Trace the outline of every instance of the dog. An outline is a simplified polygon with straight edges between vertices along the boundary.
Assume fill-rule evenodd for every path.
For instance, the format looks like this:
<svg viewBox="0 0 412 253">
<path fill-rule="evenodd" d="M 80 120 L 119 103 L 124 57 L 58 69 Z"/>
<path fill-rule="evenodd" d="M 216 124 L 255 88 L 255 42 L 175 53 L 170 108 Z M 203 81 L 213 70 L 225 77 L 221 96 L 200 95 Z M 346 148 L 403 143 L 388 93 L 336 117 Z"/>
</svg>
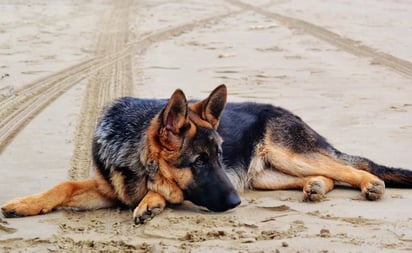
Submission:
<svg viewBox="0 0 412 253">
<path fill-rule="evenodd" d="M 46 191 L 10 201 L 1 208 L 4 217 L 16 217 L 43 214 L 59 208 L 91 209 L 124 206 L 134 208 L 133 219 L 136 224 L 144 223 L 165 208 L 167 204 L 179 204 L 186 200 L 215 212 L 221 212 L 237 207 L 241 202 L 238 192 L 245 189 L 267 190 L 296 189 L 303 190 L 304 199 L 310 201 L 321 201 L 337 182 L 345 183 L 360 189 L 363 196 L 368 200 L 382 199 L 386 186 L 412 188 L 412 171 L 379 165 L 368 159 L 341 153 L 297 116 L 282 108 L 271 105 L 248 102 L 238 103 L 227 103 L 227 87 L 220 84 L 205 100 L 188 102 L 182 90 L 177 89 L 169 99 L 143 99 L 127 97 L 118 99 L 106 108 L 96 128 L 92 144 L 92 152 L 96 175 L 91 179 L 80 181 L 65 181 Z"/>
</svg>

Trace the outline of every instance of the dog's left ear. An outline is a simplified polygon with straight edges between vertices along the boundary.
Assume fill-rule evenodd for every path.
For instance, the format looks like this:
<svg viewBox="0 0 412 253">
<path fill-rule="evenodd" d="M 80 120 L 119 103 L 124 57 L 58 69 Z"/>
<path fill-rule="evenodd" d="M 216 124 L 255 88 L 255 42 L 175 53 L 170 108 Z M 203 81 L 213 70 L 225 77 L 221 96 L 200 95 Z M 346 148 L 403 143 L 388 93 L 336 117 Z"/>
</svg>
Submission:
<svg viewBox="0 0 412 253">
<path fill-rule="evenodd" d="M 209 96 L 204 100 L 191 106 L 191 109 L 201 116 L 201 118 L 207 121 L 211 124 L 214 129 L 217 129 L 219 123 L 219 119 L 224 108 L 226 104 L 227 98 L 227 90 L 226 85 L 222 84 L 213 90 Z"/>
</svg>

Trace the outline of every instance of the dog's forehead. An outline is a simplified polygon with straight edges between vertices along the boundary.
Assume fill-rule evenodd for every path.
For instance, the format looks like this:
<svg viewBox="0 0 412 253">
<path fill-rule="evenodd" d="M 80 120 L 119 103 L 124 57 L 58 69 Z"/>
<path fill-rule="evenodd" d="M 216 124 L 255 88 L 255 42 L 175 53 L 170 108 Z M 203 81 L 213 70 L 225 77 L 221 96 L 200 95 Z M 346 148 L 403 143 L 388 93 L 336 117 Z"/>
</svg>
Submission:
<svg viewBox="0 0 412 253">
<path fill-rule="evenodd" d="M 221 145 L 223 142 L 223 140 L 215 129 L 206 128 L 197 126 L 197 135 L 195 138 L 200 141 L 212 144 L 213 143 L 214 144 Z"/>
<path fill-rule="evenodd" d="M 203 119 L 197 114 L 194 112 L 190 110 L 189 113 L 189 118 L 192 123 L 197 127 L 201 127 L 209 129 L 213 129 L 212 125 L 207 121 Z"/>
<path fill-rule="evenodd" d="M 192 111 L 189 111 L 190 128 L 187 135 L 191 141 L 191 145 L 204 145 L 212 147 L 215 147 L 215 145 L 221 146 L 223 140 L 218 133 L 212 126 L 209 122 L 201 118 L 199 115 Z M 197 144 L 195 144 L 192 142 L 196 142 Z"/>
</svg>

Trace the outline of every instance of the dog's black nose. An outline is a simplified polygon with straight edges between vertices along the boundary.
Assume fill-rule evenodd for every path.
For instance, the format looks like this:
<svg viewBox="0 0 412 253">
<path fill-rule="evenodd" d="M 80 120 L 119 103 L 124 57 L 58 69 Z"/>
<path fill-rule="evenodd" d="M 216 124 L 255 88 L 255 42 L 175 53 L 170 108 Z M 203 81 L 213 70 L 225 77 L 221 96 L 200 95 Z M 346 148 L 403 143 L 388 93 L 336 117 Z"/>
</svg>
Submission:
<svg viewBox="0 0 412 253">
<path fill-rule="evenodd" d="M 231 209 L 236 207 L 237 206 L 241 203 L 241 200 L 237 192 L 235 191 L 233 192 L 231 192 L 227 197 L 227 204 L 226 202 L 227 209 Z"/>
<path fill-rule="evenodd" d="M 235 191 L 233 191 L 231 192 L 221 196 L 220 201 L 211 202 L 214 204 L 206 206 L 209 210 L 216 212 L 223 212 L 234 208 L 240 204 L 241 202 L 240 198 L 237 192 Z"/>
</svg>

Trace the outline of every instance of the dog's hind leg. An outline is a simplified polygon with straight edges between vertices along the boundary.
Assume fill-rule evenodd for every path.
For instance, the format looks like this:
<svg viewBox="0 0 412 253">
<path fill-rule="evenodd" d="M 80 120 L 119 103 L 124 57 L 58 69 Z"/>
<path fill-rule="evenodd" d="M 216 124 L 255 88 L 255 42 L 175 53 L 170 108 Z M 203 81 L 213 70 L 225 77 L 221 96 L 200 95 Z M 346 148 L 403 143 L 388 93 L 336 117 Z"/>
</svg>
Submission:
<svg viewBox="0 0 412 253">
<path fill-rule="evenodd" d="M 5 217 L 16 217 L 36 215 L 50 212 L 55 209 L 60 208 L 91 209 L 103 208 L 112 206 L 114 202 L 113 194 L 109 185 L 103 180 L 103 179 L 97 178 L 83 181 L 66 181 L 59 184 L 46 191 L 39 193 L 12 200 L 4 205 L 1 209 Z"/>
<path fill-rule="evenodd" d="M 304 200 L 313 201 L 319 201 L 323 200 L 326 196 L 326 194 L 334 188 L 334 181 L 329 178 L 321 176 L 317 176 L 299 177 L 288 175 L 278 171 L 271 169 L 264 169 L 257 173 L 252 176 L 251 185 L 254 189 L 267 190 L 279 190 L 298 189 L 302 189 L 304 194 Z"/>
<path fill-rule="evenodd" d="M 286 174 L 296 176 L 296 177 L 321 176 L 332 179 L 335 181 L 347 183 L 353 186 L 361 189 L 362 195 L 366 197 L 369 200 L 375 200 L 379 199 L 383 196 L 385 188 L 384 182 L 374 175 L 370 173 L 342 163 L 332 157 L 325 152 L 297 153 L 275 145 L 266 145 L 260 154 L 260 158 L 272 167 Z"/>
</svg>

